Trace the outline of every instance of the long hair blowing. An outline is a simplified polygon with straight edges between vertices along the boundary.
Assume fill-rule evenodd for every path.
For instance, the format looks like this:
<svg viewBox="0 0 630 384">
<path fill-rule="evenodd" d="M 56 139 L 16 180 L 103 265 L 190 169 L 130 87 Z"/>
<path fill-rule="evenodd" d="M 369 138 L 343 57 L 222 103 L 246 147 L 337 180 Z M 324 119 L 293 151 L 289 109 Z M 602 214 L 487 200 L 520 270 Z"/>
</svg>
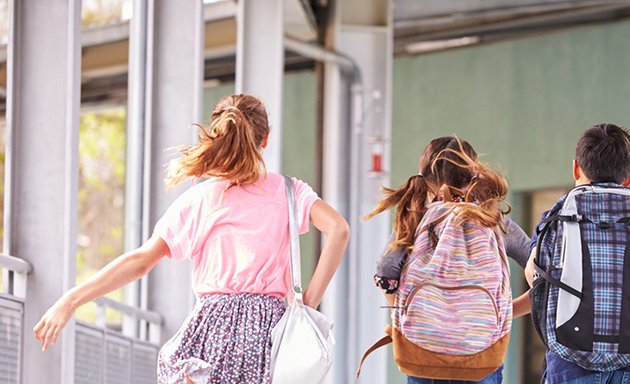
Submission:
<svg viewBox="0 0 630 384">
<path fill-rule="evenodd" d="M 394 226 L 395 238 L 390 244 L 391 248 L 403 247 L 410 250 L 413 246 L 416 230 L 426 210 L 426 204 L 430 193 L 449 202 L 452 194 L 464 195 L 464 201 L 475 204 L 459 204 L 457 214 L 460 219 L 472 219 L 487 227 L 500 225 L 503 214 L 509 212 L 509 206 L 504 200 L 507 190 L 507 183 L 502 176 L 478 160 L 477 154 L 469 143 L 453 135 L 432 140 L 424 150 L 419 162 L 419 173 L 410 177 L 399 189 L 383 188 L 384 197 L 364 219 L 368 219 L 395 206 Z M 502 201 L 507 208 L 504 212 L 499 208 Z"/>
<path fill-rule="evenodd" d="M 392 207 L 397 206 L 395 213 L 394 222 L 395 240 L 389 244 L 391 248 L 405 247 L 409 249 L 413 244 L 416 228 L 420 222 L 425 211 L 425 205 L 428 195 L 429 188 L 423 176 L 415 175 L 408 179 L 406 183 L 401 186 L 397 189 L 382 187 L 382 191 L 385 196 L 375 207 L 373 211 L 366 215 L 364 219 L 369 219 L 382 212 L 387 210 Z"/>
<path fill-rule="evenodd" d="M 465 170 L 472 175 L 469 183 L 464 190 L 464 202 L 470 204 L 458 204 L 456 207 L 457 218 L 462 220 L 466 219 L 478 222 L 480 224 L 487 227 L 501 227 L 504 215 L 508 213 L 511 208 L 505 199 L 508 192 L 508 184 L 504 177 L 484 163 L 470 156 L 464 152 L 446 148 L 438 157 L 438 159 L 447 154 L 452 153 L 453 157 L 443 159 L 460 169 Z M 444 186 L 448 194 L 453 189 L 446 183 Z M 448 201 L 447 195 L 443 200 Z"/>
<path fill-rule="evenodd" d="M 266 111 L 261 101 L 251 95 L 239 94 L 225 97 L 213 108 L 210 125 L 192 124 L 199 129 L 197 144 L 186 146 L 179 149 L 182 156 L 173 160 L 168 164 L 166 182 L 168 186 L 174 186 L 189 178 L 216 177 L 229 180 L 233 186 L 255 182 L 260 176 L 261 172 L 266 172 L 262 154 L 262 144 L 269 132 L 269 127 Z"/>
</svg>

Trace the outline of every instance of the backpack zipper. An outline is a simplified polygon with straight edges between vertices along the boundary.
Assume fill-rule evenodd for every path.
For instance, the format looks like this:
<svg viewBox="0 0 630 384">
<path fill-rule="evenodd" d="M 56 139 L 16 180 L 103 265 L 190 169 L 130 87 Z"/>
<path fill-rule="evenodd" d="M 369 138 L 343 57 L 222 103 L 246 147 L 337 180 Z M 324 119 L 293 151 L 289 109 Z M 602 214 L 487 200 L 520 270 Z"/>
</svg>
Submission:
<svg viewBox="0 0 630 384">
<path fill-rule="evenodd" d="M 403 314 L 407 312 L 410 302 L 418 291 L 422 288 L 426 286 L 432 286 L 444 290 L 453 290 L 474 289 L 481 290 L 489 296 L 491 302 L 492 302 L 495 313 L 497 325 L 498 325 L 500 321 L 499 314 L 499 310 L 495 300 L 489 290 L 482 286 L 476 285 L 469 285 L 462 287 L 457 287 L 447 286 L 425 282 L 424 282 L 414 288 L 406 298 L 404 306 L 402 306 Z"/>
</svg>

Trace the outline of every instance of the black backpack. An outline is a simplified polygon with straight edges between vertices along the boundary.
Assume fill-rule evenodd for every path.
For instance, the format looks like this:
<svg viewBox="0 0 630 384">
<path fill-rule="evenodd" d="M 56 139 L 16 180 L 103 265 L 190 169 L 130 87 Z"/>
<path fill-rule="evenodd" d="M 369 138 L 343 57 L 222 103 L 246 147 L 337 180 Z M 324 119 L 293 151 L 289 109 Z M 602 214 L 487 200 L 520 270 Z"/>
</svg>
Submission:
<svg viewBox="0 0 630 384">
<path fill-rule="evenodd" d="M 576 187 L 558 201 L 540 225 L 535 260 L 536 275 L 530 295 L 532 303 L 532 318 L 539 334 L 549 349 L 564 359 L 589 370 L 608 371 L 630 366 L 630 189 L 614 184 L 594 184 Z"/>
</svg>

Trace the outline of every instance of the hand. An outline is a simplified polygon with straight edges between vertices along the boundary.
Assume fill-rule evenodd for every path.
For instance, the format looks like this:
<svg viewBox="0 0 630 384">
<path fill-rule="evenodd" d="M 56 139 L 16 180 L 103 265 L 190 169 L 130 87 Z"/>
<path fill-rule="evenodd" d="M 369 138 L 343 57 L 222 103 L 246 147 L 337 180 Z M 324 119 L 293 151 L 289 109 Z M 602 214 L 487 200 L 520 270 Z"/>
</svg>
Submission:
<svg viewBox="0 0 630 384">
<path fill-rule="evenodd" d="M 54 305 L 49 308 L 38 323 L 33 329 L 35 337 L 43 344 L 42 351 L 46 351 L 49 346 L 54 346 L 60 333 L 66 325 L 74 313 L 74 309 L 65 296 L 57 301 Z"/>
<path fill-rule="evenodd" d="M 530 254 L 530 257 L 525 268 L 524 273 L 527 282 L 530 288 L 533 286 L 534 273 L 535 271 L 534 263 L 536 255 L 536 250 L 537 249 L 533 248 Z"/>
</svg>

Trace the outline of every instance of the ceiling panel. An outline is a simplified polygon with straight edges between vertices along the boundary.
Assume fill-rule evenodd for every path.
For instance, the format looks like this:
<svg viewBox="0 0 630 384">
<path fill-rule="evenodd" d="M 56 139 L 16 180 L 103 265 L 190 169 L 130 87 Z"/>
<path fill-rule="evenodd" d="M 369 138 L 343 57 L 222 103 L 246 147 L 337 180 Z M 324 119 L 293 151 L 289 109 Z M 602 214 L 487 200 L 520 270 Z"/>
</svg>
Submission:
<svg viewBox="0 0 630 384">
<path fill-rule="evenodd" d="M 620 20 L 630 17 L 630 0 L 576 0 L 572 1 L 562 0 L 432 0 L 428 1 L 406 0 L 394 0 L 394 28 L 395 44 L 394 51 L 396 55 L 420 53 L 472 44 L 518 38 L 529 35 L 567 28 Z"/>
</svg>

